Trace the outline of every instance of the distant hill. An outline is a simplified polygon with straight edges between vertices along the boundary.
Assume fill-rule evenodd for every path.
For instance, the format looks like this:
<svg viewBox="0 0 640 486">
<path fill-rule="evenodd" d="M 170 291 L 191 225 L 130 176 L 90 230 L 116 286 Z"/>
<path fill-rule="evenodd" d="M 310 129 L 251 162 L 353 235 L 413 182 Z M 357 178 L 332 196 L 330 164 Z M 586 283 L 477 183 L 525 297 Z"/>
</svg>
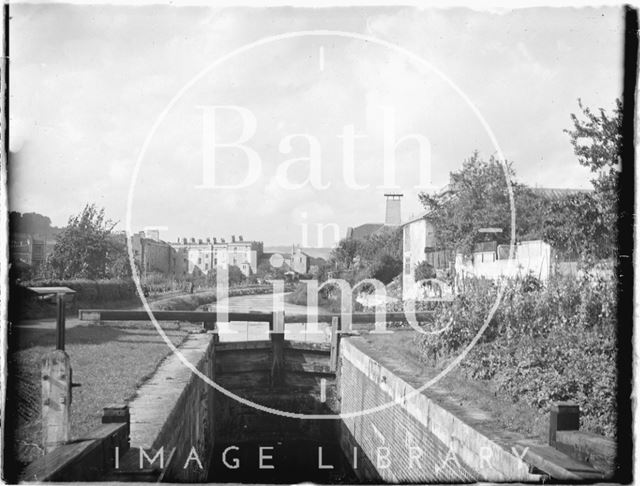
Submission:
<svg viewBox="0 0 640 486">
<path fill-rule="evenodd" d="M 328 261 L 332 248 L 322 248 L 304 247 L 300 247 L 296 246 L 296 249 L 300 249 L 304 253 L 313 258 L 320 258 Z M 279 253 L 283 255 L 287 255 L 291 254 L 291 246 L 283 245 L 278 245 L 274 246 L 264 246 L 264 252 L 269 253 Z"/>
</svg>

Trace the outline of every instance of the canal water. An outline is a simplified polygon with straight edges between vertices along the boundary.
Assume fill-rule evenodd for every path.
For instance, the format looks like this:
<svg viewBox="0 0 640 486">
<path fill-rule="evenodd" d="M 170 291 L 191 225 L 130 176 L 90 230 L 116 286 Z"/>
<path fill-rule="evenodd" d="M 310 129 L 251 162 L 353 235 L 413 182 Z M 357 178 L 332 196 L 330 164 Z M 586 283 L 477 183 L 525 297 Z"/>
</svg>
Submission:
<svg viewBox="0 0 640 486">
<path fill-rule="evenodd" d="M 295 315 L 304 316 L 309 312 L 307 306 L 288 303 L 284 301 L 285 294 L 266 294 L 239 296 L 230 297 L 222 301 L 222 305 L 230 312 L 264 312 L 269 313 L 274 311 L 274 309 L 283 310 L 287 316 Z M 269 340 L 269 327 L 267 323 L 253 322 L 234 322 L 230 323 L 219 323 L 220 342 Z M 311 324 L 301 323 L 287 323 L 285 331 L 285 339 L 307 342 L 330 342 L 330 325 L 326 323 Z M 221 303 L 214 303 L 203 306 L 203 310 L 214 312 L 218 309 Z M 311 309 L 315 311 L 320 315 L 328 312 L 324 309 L 316 307 Z"/>
</svg>

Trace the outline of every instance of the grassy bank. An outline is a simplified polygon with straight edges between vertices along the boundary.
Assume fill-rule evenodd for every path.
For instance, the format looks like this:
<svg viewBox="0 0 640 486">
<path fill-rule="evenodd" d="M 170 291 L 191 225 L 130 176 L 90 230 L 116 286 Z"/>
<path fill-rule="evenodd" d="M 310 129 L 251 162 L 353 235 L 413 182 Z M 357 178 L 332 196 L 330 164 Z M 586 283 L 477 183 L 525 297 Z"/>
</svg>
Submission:
<svg viewBox="0 0 640 486">
<path fill-rule="evenodd" d="M 155 370 L 159 363 L 168 353 L 167 345 L 153 328 L 142 329 L 138 324 L 130 328 L 118 328 L 103 326 L 79 326 L 66 330 L 66 350 L 70 357 L 73 371 L 73 381 L 82 385 L 73 389 L 73 400 L 71 410 L 71 428 L 73 437 L 79 437 L 99 425 L 103 407 L 115 402 L 124 401 L 135 393 L 136 388 Z M 54 329 L 21 329 L 17 335 L 12 336 L 11 345 L 12 350 L 8 357 L 9 375 L 6 423 L 11 424 L 6 431 L 14 437 L 7 437 L 6 446 L 14 450 L 8 454 L 16 460 L 18 466 L 26 464 L 42 455 L 41 440 L 40 373 L 42 357 L 55 347 L 56 338 Z M 179 330 L 173 326 L 167 326 L 166 334 L 176 346 L 186 337 L 187 331 L 183 329 Z"/>
<path fill-rule="evenodd" d="M 73 371 L 73 381 L 82 385 L 73 389 L 73 398 L 71 422 L 73 437 L 80 437 L 100 424 L 102 409 L 111 403 L 125 401 L 134 395 L 136 390 L 155 370 L 160 363 L 169 353 L 169 349 L 150 322 L 128 321 L 96 325 L 83 325 L 69 328 L 66 332 L 66 350 L 70 357 Z M 9 337 L 8 369 L 9 377 L 6 421 L 9 425 L 7 438 L 8 456 L 15 462 L 14 467 L 22 467 L 42 455 L 41 432 L 41 396 L 40 373 L 42 357 L 49 351 L 55 348 L 56 336 L 54 327 L 46 328 L 39 326 L 21 326 L 12 328 Z M 202 306 L 216 301 L 215 289 L 184 295 L 176 295 L 150 302 L 152 310 L 195 310 Z M 162 327 L 175 346 L 181 343 L 190 329 L 198 328 L 193 324 L 163 322 Z M 229 288 L 229 296 L 248 295 L 271 292 L 272 286 L 254 286 Z M 140 299 L 123 301 L 132 307 L 140 306 Z M 101 307 L 119 308 L 117 302 L 101 303 Z"/>
<path fill-rule="evenodd" d="M 616 435 L 616 290 L 614 278 L 587 276 L 580 279 L 554 279 L 544 286 L 532 279 L 511 282 L 507 287 L 502 302 L 481 339 L 461 364 L 461 370 L 467 377 L 485 384 L 503 398 L 532 407 L 545 416 L 551 403 L 557 401 L 573 401 L 581 406 L 581 429 L 611 437 Z M 467 286 L 465 294 L 457 297 L 452 304 L 437 314 L 434 325 L 435 329 L 445 329 L 443 333 L 416 337 L 414 341 L 426 363 L 442 369 L 463 350 L 480 329 L 496 297 L 496 286 L 491 282 L 479 280 Z"/>
</svg>

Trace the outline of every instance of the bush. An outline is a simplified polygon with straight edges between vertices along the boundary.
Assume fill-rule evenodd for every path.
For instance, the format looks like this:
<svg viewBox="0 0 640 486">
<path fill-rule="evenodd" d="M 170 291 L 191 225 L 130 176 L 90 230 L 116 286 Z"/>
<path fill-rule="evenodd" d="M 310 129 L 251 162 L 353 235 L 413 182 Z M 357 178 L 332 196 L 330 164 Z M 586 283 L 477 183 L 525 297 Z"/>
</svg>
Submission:
<svg viewBox="0 0 640 486">
<path fill-rule="evenodd" d="M 423 280 L 436 278 L 436 272 L 433 266 L 426 262 L 427 261 L 422 261 L 416 266 L 414 276 L 416 282 Z"/>
<path fill-rule="evenodd" d="M 524 402 L 545 412 L 553 401 L 568 400 L 577 402 L 581 408 L 583 429 L 610 436 L 615 435 L 616 339 L 616 287 L 615 278 L 587 275 L 580 279 L 554 278 L 544 287 L 528 278 L 508 283 L 502 300 L 488 328 L 462 364 L 464 371 L 473 379 L 492 380 L 504 395 L 516 401 Z M 465 282 L 465 294 L 457 296 L 451 304 L 436 314 L 434 328 L 449 327 L 439 335 L 421 335 L 415 339 L 424 356 L 438 365 L 460 352 L 478 332 L 495 300 L 497 290 L 496 285 L 488 281 L 477 280 Z"/>
</svg>

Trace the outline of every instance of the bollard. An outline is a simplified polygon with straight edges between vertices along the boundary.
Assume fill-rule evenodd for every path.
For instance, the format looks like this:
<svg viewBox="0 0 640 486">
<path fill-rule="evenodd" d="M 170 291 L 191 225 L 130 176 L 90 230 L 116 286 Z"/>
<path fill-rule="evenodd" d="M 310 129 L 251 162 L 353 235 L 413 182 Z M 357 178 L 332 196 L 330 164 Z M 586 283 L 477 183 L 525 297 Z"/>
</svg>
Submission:
<svg viewBox="0 0 640 486">
<path fill-rule="evenodd" d="M 579 405 L 571 402 L 558 402 L 551 405 L 549 427 L 549 445 L 556 446 L 556 435 L 557 431 L 574 430 L 579 430 L 580 420 L 580 414 Z"/>
</svg>

